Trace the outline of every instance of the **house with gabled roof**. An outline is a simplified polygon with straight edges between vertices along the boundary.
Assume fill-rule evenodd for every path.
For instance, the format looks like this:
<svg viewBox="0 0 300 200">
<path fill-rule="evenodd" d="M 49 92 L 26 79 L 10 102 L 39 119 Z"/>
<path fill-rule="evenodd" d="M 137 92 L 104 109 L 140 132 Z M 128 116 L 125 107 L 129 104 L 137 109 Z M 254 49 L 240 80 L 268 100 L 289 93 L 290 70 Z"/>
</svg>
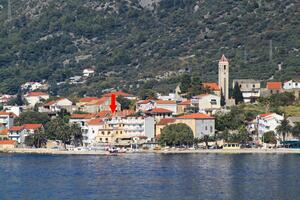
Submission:
<svg viewBox="0 0 300 200">
<path fill-rule="evenodd" d="M 73 102 L 66 98 L 60 98 L 46 103 L 41 107 L 39 108 L 39 112 L 55 113 L 59 112 L 63 109 L 65 109 L 67 112 L 72 113 L 77 110 L 76 106 L 73 106 Z"/>
<path fill-rule="evenodd" d="M 13 113 L 12 112 L 0 111 L 0 123 L 3 127 L 7 128 L 11 128 L 14 124 L 14 120 L 17 116 Z"/>
<path fill-rule="evenodd" d="M 264 97 L 265 97 L 275 94 L 283 93 L 284 91 L 283 92 L 283 87 L 282 82 L 267 82 L 266 84 L 266 88 L 262 88 L 261 91 L 261 96 Z"/>
<path fill-rule="evenodd" d="M 38 103 L 40 103 L 48 99 L 49 99 L 49 95 L 47 93 L 41 92 L 30 92 L 24 96 L 26 97 L 25 98 L 29 105 L 27 105 L 31 108 L 32 108 Z"/>
<path fill-rule="evenodd" d="M 23 124 L 25 125 L 18 126 L 14 126 L 9 129 L 8 130 L 8 136 L 10 140 L 14 140 L 18 142 L 19 143 L 23 144 L 25 141 L 26 137 L 32 134 L 35 134 L 40 132 L 44 130 L 43 125 L 41 124 Z"/>
<path fill-rule="evenodd" d="M 199 108 L 199 111 L 210 112 L 221 109 L 221 97 L 217 95 L 213 94 L 199 94 L 201 95 L 194 96 L 191 101 L 193 102 L 191 103 Z"/>
<path fill-rule="evenodd" d="M 104 94 L 103 97 L 111 97 L 113 93 L 114 95 L 115 93 L 116 97 L 119 97 L 120 96 L 130 100 L 135 100 L 138 98 L 132 94 L 127 93 L 122 91 L 114 91 L 116 92 L 112 92 Z"/>
<path fill-rule="evenodd" d="M 189 114 L 177 117 L 175 123 L 183 123 L 189 126 L 193 132 L 195 138 L 202 138 L 206 135 L 210 136 L 214 136 L 215 132 L 215 118 L 209 115 L 200 113 L 192 113 L 194 114 Z"/>
<path fill-rule="evenodd" d="M 218 84 L 219 83 L 213 82 L 205 82 L 201 84 L 202 88 L 212 91 L 213 93 L 219 96 L 221 96 L 221 90 Z"/>
<path fill-rule="evenodd" d="M 159 121 L 160 119 L 167 118 L 171 118 L 173 113 L 173 111 L 167 109 L 161 108 L 155 108 L 150 110 L 145 112 L 145 113 L 147 116 L 151 116 L 155 118 L 156 121 Z"/>
<path fill-rule="evenodd" d="M 80 99 L 78 103 L 76 103 L 76 105 L 79 111 L 90 113 L 97 113 L 104 110 L 110 110 L 111 98 L 109 97 L 104 97 L 100 98 L 94 97 L 86 97 L 81 99 Z M 116 111 L 120 111 L 121 109 L 121 105 L 118 101 L 117 104 Z"/>
</svg>

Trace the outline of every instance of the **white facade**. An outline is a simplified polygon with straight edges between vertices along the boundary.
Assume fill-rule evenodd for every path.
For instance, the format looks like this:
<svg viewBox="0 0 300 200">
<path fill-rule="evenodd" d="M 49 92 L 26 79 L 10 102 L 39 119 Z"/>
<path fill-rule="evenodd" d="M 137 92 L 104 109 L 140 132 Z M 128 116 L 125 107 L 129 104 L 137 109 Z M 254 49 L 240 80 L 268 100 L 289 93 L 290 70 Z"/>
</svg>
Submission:
<svg viewBox="0 0 300 200">
<path fill-rule="evenodd" d="M 153 100 L 143 100 L 145 101 L 141 101 L 137 103 L 136 110 L 139 111 L 147 111 L 151 110 L 156 107 L 156 102 Z"/>
<path fill-rule="evenodd" d="M 11 128 L 14 124 L 14 117 L 12 113 L 2 112 L 0 114 L 0 124 L 4 124 L 2 125 L 6 128 Z"/>
<path fill-rule="evenodd" d="M 84 146 L 88 146 L 96 142 L 95 141 L 97 135 L 99 131 L 99 130 L 104 128 L 104 124 L 102 123 L 95 124 L 91 124 L 87 123 L 87 126 L 83 127 L 83 142 Z"/>
<path fill-rule="evenodd" d="M 280 126 L 282 119 L 283 121 L 284 117 L 275 113 L 268 113 L 270 114 L 266 114 L 258 115 L 256 121 L 257 119 L 257 128 L 259 136 L 259 137 L 263 136 L 263 134 L 267 132 L 272 131 L 275 133 L 277 133 L 276 129 L 279 124 Z"/>
<path fill-rule="evenodd" d="M 199 109 L 199 111 L 214 110 L 216 110 L 221 108 L 221 100 L 220 96 L 213 94 L 203 94 L 205 95 L 200 95 L 193 98 L 192 100 L 193 104 L 197 104 Z"/>
<path fill-rule="evenodd" d="M 123 119 L 124 137 L 130 138 L 134 137 L 145 136 L 148 138 L 154 138 L 155 122 L 153 117 L 145 117 L 147 118 L 141 117 L 127 117 Z"/>
<path fill-rule="evenodd" d="M 169 110 L 173 112 L 173 114 L 177 114 L 177 104 L 175 103 L 168 103 L 170 104 L 165 103 L 161 104 L 157 103 L 156 106 L 156 108 L 160 108 Z"/>
<path fill-rule="evenodd" d="M 169 93 L 169 95 L 164 96 L 159 93 L 157 93 L 157 98 L 161 100 L 168 101 L 166 100 L 177 101 L 182 101 L 182 97 L 177 93 Z"/>
<path fill-rule="evenodd" d="M 25 98 L 29 105 L 29 107 L 34 107 L 37 103 L 41 103 L 44 99 L 45 100 L 49 99 L 49 95 L 47 94 L 30 94 L 29 92 L 29 94 L 25 96 Z"/>
<path fill-rule="evenodd" d="M 17 116 L 18 116 L 18 118 L 21 113 L 23 109 L 22 107 L 18 106 L 4 106 L 3 108 L 6 112 L 13 113 Z"/>
<path fill-rule="evenodd" d="M 300 89 L 300 81 L 289 80 L 291 81 L 286 81 L 283 85 L 283 89 L 287 90 L 292 89 Z"/>
<path fill-rule="evenodd" d="M 196 124 L 195 137 L 198 138 L 202 138 L 206 135 L 210 136 L 210 137 L 214 136 L 215 132 L 215 120 L 213 119 L 198 119 L 196 120 Z"/>
<path fill-rule="evenodd" d="M 95 70 L 94 69 L 86 68 L 88 69 L 84 69 L 83 72 L 83 76 L 88 77 L 93 76 L 95 72 Z"/>
</svg>

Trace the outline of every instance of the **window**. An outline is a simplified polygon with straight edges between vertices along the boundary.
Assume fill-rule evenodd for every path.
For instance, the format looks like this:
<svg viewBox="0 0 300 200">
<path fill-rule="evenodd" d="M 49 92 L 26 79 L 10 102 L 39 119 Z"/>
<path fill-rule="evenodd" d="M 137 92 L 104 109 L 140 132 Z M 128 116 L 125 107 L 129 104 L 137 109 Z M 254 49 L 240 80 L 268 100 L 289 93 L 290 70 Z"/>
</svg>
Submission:
<svg viewBox="0 0 300 200">
<path fill-rule="evenodd" d="M 226 65 L 224 65 L 224 70 L 226 70 Z"/>
<path fill-rule="evenodd" d="M 205 128 L 206 132 L 208 129 L 206 125 Z"/>
<path fill-rule="evenodd" d="M 210 103 L 212 104 L 210 105 L 216 105 L 217 104 L 217 100 L 215 99 L 211 99 Z"/>
<path fill-rule="evenodd" d="M 210 133 L 214 132 L 213 131 L 213 127 L 211 125 L 210 127 Z"/>
</svg>

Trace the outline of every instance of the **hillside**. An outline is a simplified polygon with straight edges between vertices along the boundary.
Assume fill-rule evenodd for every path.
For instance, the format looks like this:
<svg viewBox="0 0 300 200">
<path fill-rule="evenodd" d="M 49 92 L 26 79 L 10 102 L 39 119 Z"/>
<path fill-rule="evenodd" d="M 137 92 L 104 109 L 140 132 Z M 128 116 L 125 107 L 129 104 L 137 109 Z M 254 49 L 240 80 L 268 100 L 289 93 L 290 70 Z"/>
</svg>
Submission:
<svg viewBox="0 0 300 200">
<path fill-rule="evenodd" d="M 154 81 L 144 84 L 141 80 L 149 80 L 168 71 L 176 72 L 181 69 L 189 68 L 194 76 L 199 77 L 201 81 L 216 80 L 217 76 L 217 62 L 223 52 L 229 58 L 231 66 L 231 78 L 253 78 L 265 80 L 272 76 L 279 80 L 300 76 L 300 37 L 299 11 L 300 3 L 296 0 L 260 0 L 256 1 L 244 0 L 221 0 L 217 1 L 207 0 L 133 0 L 64 0 L 60 1 L 50 0 L 11 0 L 11 21 L 9 17 L 7 0 L 0 0 L 0 92 L 7 93 L 16 93 L 20 84 L 30 80 L 39 81 L 43 79 L 48 80 L 53 88 L 63 94 L 94 95 L 107 88 L 120 87 L 134 92 L 146 88 L 166 92 L 177 84 L 178 80 L 174 75 L 169 79 L 158 82 Z M 63 81 L 71 76 L 80 75 L 83 69 L 94 65 L 98 74 L 81 86 L 61 86 L 57 88 L 56 83 Z M 283 71 L 277 72 L 279 63 L 282 63 Z M 115 72 L 108 76 L 103 75 L 108 72 Z"/>
</svg>

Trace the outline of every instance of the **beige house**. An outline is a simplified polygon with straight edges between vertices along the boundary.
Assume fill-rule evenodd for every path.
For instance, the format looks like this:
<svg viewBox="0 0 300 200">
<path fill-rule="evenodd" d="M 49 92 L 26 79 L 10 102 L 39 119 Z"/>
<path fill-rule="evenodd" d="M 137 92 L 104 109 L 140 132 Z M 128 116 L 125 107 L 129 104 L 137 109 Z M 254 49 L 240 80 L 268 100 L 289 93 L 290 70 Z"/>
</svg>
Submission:
<svg viewBox="0 0 300 200">
<path fill-rule="evenodd" d="M 109 97 L 104 97 L 100 98 L 94 97 L 88 97 L 80 99 L 78 103 L 76 103 L 78 110 L 89 113 L 97 113 L 104 110 L 110 110 L 111 98 Z M 117 102 L 117 106 L 116 111 L 120 111 L 121 110 L 121 106 L 120 103 Z"/>
<path fill-rule="evenodd" d="M 160 137 L 162 129 L 166 126 L 170 124 L 172 124 L 176 122 L 176 119 L 174 118 L 164 118 L 166 119 L 162 119 L 156 124 L 155 137 L 158 138 Z"/>
<path fill-rule="evenodd" d="M 201 111 L 206 111 L 204 112 L 210 111 L 217 110 L 221 108 L 221 97 L 217 95 L 213 94 L 203 94 L 193 97 L 192 102 L 194 104 L 198 106 L 200 112 Z"/>
<path fill-rule="evenodd" d="M 205 114 L 199 113 L 195 113 L 186 115 L 176 118 L 175 124 L 176 123 L 183 123 L 189 126 L 192 130 L 195 138 L 201 138 L 205 136 L 206 135 L 210 136 L 214 136 L 215 132 L 215 118 Z"/>
<path fill-rule="evenodd" d="M 0 130 L 0 141 L 3 140 L 8 140 L 9 139 L 8 136 L 8 131 L 9 133 L 8 129 L 4 129 Z"/>
<path fill-rule="evenodd" d="M 17 143 L 16 141 L 10 140 L 4 140 L 0 141 L 0 149 L 11 149 L 16 147 Z"/>
<path fill-rule="evenodd" d="M 186 111 L 191 105 L 191 100 L 186 100 L 188 101 L 184 101 L 177 104 L 177 114 L 181 114 L 186 112 Z"/>
</svg>

